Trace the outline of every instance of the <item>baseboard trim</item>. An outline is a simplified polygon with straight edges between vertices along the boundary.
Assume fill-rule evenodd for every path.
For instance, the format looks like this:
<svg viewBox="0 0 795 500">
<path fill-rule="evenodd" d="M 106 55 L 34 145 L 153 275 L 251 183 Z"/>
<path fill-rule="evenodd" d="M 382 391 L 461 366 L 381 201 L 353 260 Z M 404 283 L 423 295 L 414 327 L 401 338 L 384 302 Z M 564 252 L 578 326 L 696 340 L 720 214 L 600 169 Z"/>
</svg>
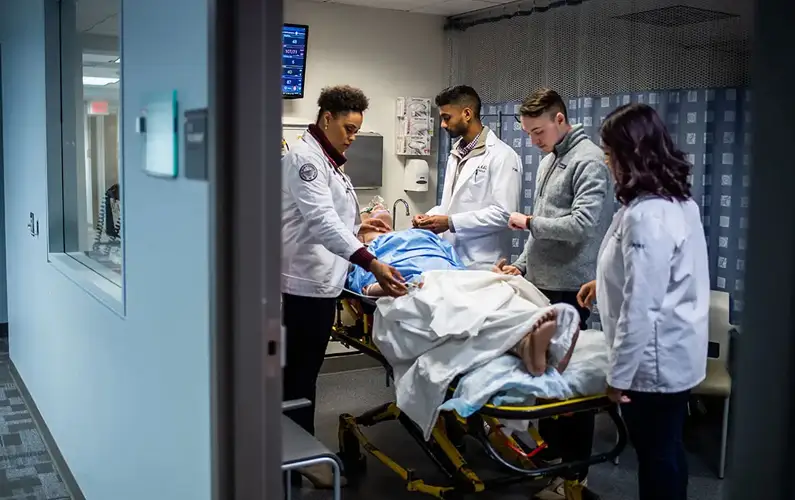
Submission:
<svg viewBox="0 0 795 500">
<path fill-rule="evenodd" d="M 0 323 L 0 339 L 8 339 L 9 333 L 9 326 L 7 322 L 3 323 Z"/>
<path fill-rule="evenodd" d="M 26 405 L 50 455 L 59 474 L 72 499 L 73 500 L 85 500 L 85 498 L 68 466 L 32 397 L 21 376 L 14 364 L 12 360 L 9 360 L 11 375 Z"/>
</svg>

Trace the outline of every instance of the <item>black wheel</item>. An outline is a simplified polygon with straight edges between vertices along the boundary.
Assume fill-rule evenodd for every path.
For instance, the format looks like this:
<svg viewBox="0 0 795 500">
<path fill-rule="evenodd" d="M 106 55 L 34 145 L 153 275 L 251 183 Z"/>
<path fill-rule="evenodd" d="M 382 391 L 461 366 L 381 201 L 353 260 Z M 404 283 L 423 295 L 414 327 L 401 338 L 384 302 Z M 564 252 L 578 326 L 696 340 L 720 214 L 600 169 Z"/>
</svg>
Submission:
<svg viewBox="0 0 795 500">
<path fill-rule="evenodd" d="M 342 462 L 344 470 L 344 474 L 350 483 L 361 476 L 366 472 L 367 464 L 367 458 L 361 451 L 360 443 L 354 434 L 348 431 L 343 431 L 340 437 L 340 450 L 338 454 Z"/>
<path fill-rule="evenodd" d="M 361 453 L 358 457 L 349 457 L 340 455 L 343 465 L 345 478 L 346 477 L 349 482 L 353 482 L 358 479 L 359 479 L 365 475 L 367 468 L 367 456 Z"/>
</svg>

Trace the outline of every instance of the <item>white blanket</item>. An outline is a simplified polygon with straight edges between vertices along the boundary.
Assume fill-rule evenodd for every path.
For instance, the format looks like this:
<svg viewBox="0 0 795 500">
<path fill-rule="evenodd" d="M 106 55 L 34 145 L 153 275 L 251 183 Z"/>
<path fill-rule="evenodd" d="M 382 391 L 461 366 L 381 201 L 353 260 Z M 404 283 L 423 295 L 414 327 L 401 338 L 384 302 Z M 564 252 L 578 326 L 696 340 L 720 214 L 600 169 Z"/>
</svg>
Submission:
<svg viewBox="0 0 795 500">
<path fill-rule="evenodd" d="M 496 406 L 533 406 L 536 397 L 563 400 L 578 396 L 588 396 L 602 394 L 606 388 L 606 378 L 608 363 L 608 351 L 604 333 L 597 330 L 581 331 L 567 369 L 562 374 L 550 367 L 544 375 L 536 377 L 529 374 L 516 357 L 508 355 L 501 356 L 463 376 L 457 385 L 454 395 L 442 405 L 441 410 L 454 410 L 463 417 L 471 416 L 490 401 Z M 527 429 L 528 421 L 505 423 L 511 429 Z"/>
<path fill-rule="evenodd" d="M 424 287 L 398 299 L 384 298 L 378 300 L 373 329 L 374 342 L 393 369 L 395 379 L 397 406 L 422 429 L 425 439 L 429 438 L 449 385 L 457 376 L 484 365 L 507 352 L 527 334 L 530 328 L 550 307 L 548 299 L 524 278 L 501 275 L 487 271 L 432 271 L 424 273 Z M 580 319 L 574 307 L 557 305 L 559 333 L 553 340 L 549 350 L 550 359 L 561 359 L 570 346 Z"/>
</svg>

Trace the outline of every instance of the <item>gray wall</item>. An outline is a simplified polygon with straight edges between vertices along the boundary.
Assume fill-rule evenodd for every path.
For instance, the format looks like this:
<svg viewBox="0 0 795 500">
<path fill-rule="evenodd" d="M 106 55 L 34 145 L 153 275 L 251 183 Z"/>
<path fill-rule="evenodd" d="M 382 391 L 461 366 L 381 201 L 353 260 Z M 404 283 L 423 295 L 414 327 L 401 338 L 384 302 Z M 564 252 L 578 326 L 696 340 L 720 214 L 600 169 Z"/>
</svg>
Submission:
<svg viewBox="0 0 795 500">
<path fill-rule="evenodd" d="M 3 48 L 5 180 L 7 228 L 8 282 L 11 357 L 25 382 L 86 498 L 108 500 L 207 500 L 211 499 L 209 357 L 208 186 L 202 182 L 154 179 L 142 173 L 142 138 L 135 133 L 135 115 L 151 92 L 178 90 L 182 110 L 207 106 L 207 3 L 203 0 L 126 0 L 122 6 L 124 83 L 123 88 L 123 171 L 122 175 L 125 227 L 126 316 L 122 317 L 92 297 L 47 261 L 47 179 L 44 18 L 45 0 L 0 0 L 0 42 Z M 31 210 L 41 216 L 41 238 L 28 236 L 24 221 Z"/>
<path fill-rule="evenodd" d="M 0 323 L 7 323 L 8 319 L 7 288 L 6 238 L 5 225 L 5 202 L 4 179 L 3 124 L 3 97 L 2 86 L 0 86 Z M 3 64 L 2 60 L 3 50 L 2 44 L 0 44 L 0 83 L 2 79 Z"/>
</svg>

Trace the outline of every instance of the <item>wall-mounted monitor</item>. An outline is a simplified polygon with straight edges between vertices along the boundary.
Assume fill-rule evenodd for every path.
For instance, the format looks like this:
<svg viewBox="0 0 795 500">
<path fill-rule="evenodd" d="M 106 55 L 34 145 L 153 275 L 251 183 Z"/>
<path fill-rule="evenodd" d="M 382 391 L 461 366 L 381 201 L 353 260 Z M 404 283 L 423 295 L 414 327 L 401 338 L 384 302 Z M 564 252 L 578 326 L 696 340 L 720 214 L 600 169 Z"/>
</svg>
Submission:
<svg viewBox="0 0 795 500">
<path fill-rule="evenodd" d="M 282 90 L 283 98 L 288 99 L 298 99 L 304 97 L 308 32 L 308 25 L 287 24 L 283 24 L 283 33 L 282 72 Z"/>
</svg>

